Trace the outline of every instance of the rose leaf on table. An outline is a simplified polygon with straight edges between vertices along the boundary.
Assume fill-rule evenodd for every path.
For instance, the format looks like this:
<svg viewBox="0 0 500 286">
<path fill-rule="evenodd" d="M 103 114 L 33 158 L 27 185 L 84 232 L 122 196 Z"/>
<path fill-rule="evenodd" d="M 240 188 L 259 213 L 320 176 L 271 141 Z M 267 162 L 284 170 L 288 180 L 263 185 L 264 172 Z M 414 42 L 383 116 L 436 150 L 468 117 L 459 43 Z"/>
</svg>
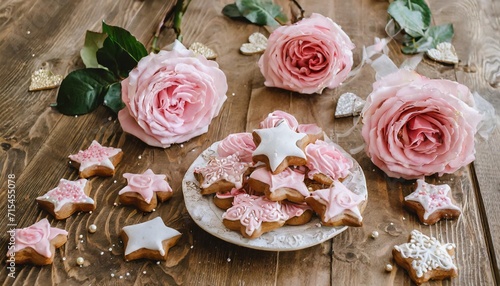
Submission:
<svg viewBox="0 0 500 286">
<path fill-rule="evenodd" d="M 62 82 L 58 92 L 57 101 L 54 106 L 62 113 L 66 115 L 79 115 L 88 113 L 96 109 L 99 105 L 103 104 L 116 113 L 125 106 L 121 99 L 121 79 L 126 78 L 131 70 L 136 67 L 139 60 L 148 54 L 146 49 L 142 43 L 141 43 L 125 29 L 119 27 L 108 25 L 103 21 L 102 26 L 103 33 L 87 32 L 86 39 L 84 47 L 81 51 L 82 58 L 87 68 L 74 71 L 67 75 Z"/>
<path fill-rule="evenodd" d="M 104 97 L 111 97 L 108 93 L 112 84 L 117 83 L 116 77 L 110 72 L 104 69 L 96 68 L 87 68 L 85 69 L 75 70 L 66 76 L 59 89 L 56 106 L 57 106 L 58 111 L 66 115 L 79 115 L 88 113 L 96 109 L 101 104 L 104 102 Z M 107 99 L 111 102 L 115 100 Z"/>
<path fill-rule="evenodd" d="M 103 47 L 103 42 L 108 37 L 106 33 L 95 32 L 91 31 L 87 31 L 85 37 L 84 45 L 80 51 L 80 56 L 87 69 L 88 68 L 106 68 L 99 64 L 97 60 L 96 53 L 99 49 Z"/>
<path fill-rule="evenodd" d="M 270 0 L 236 0 L 235 3 L 229 4 L 224 7 L 222 11 L 223 14 L 231 18 L 239 18 L 243 17 L 252 23 L 262 26 L 269 26 L 275 28 L 280 26 L 288 22 L 288 17 L 284 14 L 283 15 L 281 6 L 275 4 Z"/>
<path fill-rule="evenodd" d="M 403 43 L 402 52 L 406 54 L 411 54 L 415 53 L 424 52 L 434 48 L 440 43 L 447 42 L 451 42 L 454 33 L 453 24 L 445 24 L 443 25 L 430 27 L 425 33 L 424 37 L 422 37 L 417 41 L 411 40 L 407 42 Z"/>
<path fill-rule="evenodd" d="M 454 32 L 452 24 L 446 24 L 438 26 L 431 26 L 431 13 L 430 9 L 424 0 L 394 0 L 389 6 L 387 11 L 388 13 L 396 23 L 397 28 L 404 31 L 402 52 L 406 54 L 412 54 L 426 51 L 435 48 L 439 44 L 443 42 L 451 42 Z"/>
</svg>

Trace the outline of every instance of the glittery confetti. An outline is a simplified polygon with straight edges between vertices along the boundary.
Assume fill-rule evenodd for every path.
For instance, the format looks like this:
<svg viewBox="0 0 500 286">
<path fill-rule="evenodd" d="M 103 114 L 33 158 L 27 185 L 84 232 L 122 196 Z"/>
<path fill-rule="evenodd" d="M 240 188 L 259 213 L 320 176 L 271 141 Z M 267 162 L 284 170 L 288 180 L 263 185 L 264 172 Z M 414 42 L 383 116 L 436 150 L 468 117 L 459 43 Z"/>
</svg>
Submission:
<svg viewBox="0 0 500 286">
<path fill-rule="evenodd" d="M 337 105 L 335 112 L 335 118 L 339 118 L 359 115 L 365 104 L 365 100 L 362 99 L 353 93 L 348 92 L 341 95 L 338 100 Z"/>
<path fill-rule="evenodd" d="M 54 88 L 59 86 L 62 81 L 63 77 L 60 75 L 54 75 L 50 70 L 44 69 L 37 69 L 31 76 L 31 83 L 29 87 L 29 91 L 34 91 L 50 89 Z"/>
<path fill-rule="evenodd" d="M 262 53 L 264 52 L 267 46 L 268 39 L 263 34 L 256 32 L 252 34 L 251 34 L 248 39 L 249 43 L 244 43 L 240 48 L 240 52 L 245 55 L 251 55 L 255 54 Z"/>
<path fill-rule="evenodd" d="M 195 54 L 204 56 L 205 58 L 209 60 L 213 60 L 216 59 L 217 55 L 214 51 L 205 45 L 201 43 L 197 42 L 194 42 L 189 48 L 189 50 L 193 51 Z"/>
</svg>

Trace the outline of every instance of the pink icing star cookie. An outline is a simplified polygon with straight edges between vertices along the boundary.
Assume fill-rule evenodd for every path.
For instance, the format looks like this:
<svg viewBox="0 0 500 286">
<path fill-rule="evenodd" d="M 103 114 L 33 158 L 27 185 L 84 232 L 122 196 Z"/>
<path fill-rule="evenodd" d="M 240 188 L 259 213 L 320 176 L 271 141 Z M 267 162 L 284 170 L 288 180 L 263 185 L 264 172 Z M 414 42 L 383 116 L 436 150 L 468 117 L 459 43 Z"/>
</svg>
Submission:
<svg viewBox="0 0 500 286">
<path fill-rule="evenodd" d="M 267 198 L 272 201 L 281 201 L 286 199 L 293 202 L 300 203 L 304 202 L 306 197 L 310 195 L 310 192 L 304 182 L 305 174 L 291 169 L 292 168 L 287 168 L 283 171 L 275 175 L 266 168 L 261 167 L 254 170 L 250 175 L 248 182 L 250 187 L 260 193 L 264 193 Z"/>
<path fill-rule="evenodd" d="M 308 174 L 308 178 L 324 185 L 331 185 L 334 180 L 338 180 L 346 177 L 350 174 L 350 170 L 353 166 L 352 160 L 343 155 L 340 151 L 336 149 L 334 145 L 318 139 L 316 142 L 306 146 L 305 151 L 307 159 L 307 166 L 309 170 Z"/>
<path fill-rule="evenodd" d="M 239 231 L 244 237 L 252 239 L 259 237 L 264 233 L 283 226 L 288 218 L 288 216 L 282 212 L 280 203 L 271 201 L 263 196 L 257 196 L 244 194 L 234 197 L 233 206 L 227 210 L 222 216 L 224 225 L 229 229 Z"/>
<path fill-rule="evenodd" d="M 46 265 L 52 263 L 55 255 L 55 249 L 60 247 L 66 243 L 68 232 L 62 229 L 51 227 L 47 219 L 45 218 L 28 227 L 20 229 L 13 229 L 7 232 L 14 232 L 13 237 L 17 238 L 14 244 L 8 248 L 7 256 L 9 259 L 14 258 L 16 264 L 24 264 L 28 263 L 36 265 Z"/>
<path fill-rule="evenodd" d="M 181 236 L 181 233 L 176 230 L 166 226 L 162 219 L 159 217 L 146 222 L 133 225 L 126 226 L 122 228 L 121 237 L 124 243 L 125 247 L 124 257 L 126 261 L 134 260 L 142 258 L 157 260 L 166 260 L 169 249 L 177 243 Z"/>
<path fill-rule="evenodd" d="M 413 230 L 410 235 L 409 242 L 394 246 L 392 253 L 396 263 L 405 269 L 416 284 L 419 285 L 430 280 L 441 280 L 458 276 L 457 267 L 453 262 L 455 249 L 456 246 L 452 243 L 447 243 L 443 244 L 433 237 L 428 237 L 417 230 Z"/>
<path fill-rule="evenodd" d="M 285 215 L 289 217 L 285 224 L 288 225 L 302 225 L 308 223 L 312 218 L 314 212 L 310 206 L 305 203 L 295 203 L 284 200 L 281 203 L 282 210 Z"/>
<path fill-rule="evenodd" d="M 234 154 L 227 157 L 213 157 L 209 159 L 206 166 L 202 167 L 196 167 L 193 173 L 200 184 L 201 194 L 205 195 L 220 192 L 228 192 L 235 188 L 241 188 L 243 187 L 245 175 L 249 167 L 249 163 L 241 162 L 236 154 Z"/>
<path fill-rule="evenodd" d="M 283 171 L 289 166 L 300 166 L 306 164 L 306 156 L 304 152 L 304 148 L 310 141 L 309 137 L 303 133 L 298 133 L 291 129 L 285 121 L 283 121 L 274 128 L 257 129 L 253 131 L 254 140 L 257 146 L 253 153 L 253 160 L 255 163 L 260 161 L 266 164 L 273 174 L 277 174 Z"/>
<path fill-rule="evenodd" d="M 166 175 L 156 175 L 150 168 L 143 173 L 139 174 L 126 173 L 122 176 L 127 179 L 128 185 L 119 191 L 119 197 L 120 203 L 127 205 L 133 205 L 143 212 L 150 212 L 157 207 L 158 201 L 163 202 L 171 198 L 173 194 L 173 191 L 167 181 L 165 181 Z"/>
<path fill-rule="evenodd" d="M 79 170 L 79 176 L 82 178 L 88 178 L 92 176 L 113 176 L 115 173 L 115 166 L 121 161 L 123 153 L 121 149 L 110 147 L 104 147 L 94 140 L 86 150 L 81 150 L 76 154 L 69 155 L 71 165 Z"/>
<path fill-rule="evenodd" d="M 305 199 L 307 203 L 319 216 L 322 224 L 329 226 L 362 226 L 362 218 L 361 213 L 364 209 L 366 200 L 366 197 L 356 194 L 343 185 L 340 181 L 334 181 L 330 188 L 317 190 L 311 193 L 313 194 Z"/>
<path fill-rule="evenodd" d="M 233 201 L 234 197 L 241 194 L 246 194 L 251 192 L 247 192 L 244 188 L 240 189 L 236 188 L 234 188 L 229 192 L 220 193 L 222 192 L 217 192 L 213 198 L 213 203 L 218 207 L 221 209 L 226 210 L 232 206 Z"/>
<path fill-rule="evenodd" d="M 95 210 L 96 204 L 94 200 L 88 196 L 91 189 L 91 183 L 86 179 L 81 179 L 74 181 L 72 181 L 61 179 L 57 187 L 51 190 L 44 195 L 36 198 L 36 200 L 40 206 L 54 216 L 58 220 L 65 219 L 74 213 L 80 211 L 88 212 Z"/>
<path fill-rule="evenodd" d="M 454 219 L 459 217 L 461 213 L 460 208 L 453 204 L 451 196 L 451 190 L 448 184 L 438 185 L 427 184 L 422 178 L 417 181 L 417 186 L 416 190 L 407 196 L 405 198 L 403 202 L 404 206 L 416 213 L 420 221 L 424 224 L 431 225 L 442 219 Z"/>
</svg>

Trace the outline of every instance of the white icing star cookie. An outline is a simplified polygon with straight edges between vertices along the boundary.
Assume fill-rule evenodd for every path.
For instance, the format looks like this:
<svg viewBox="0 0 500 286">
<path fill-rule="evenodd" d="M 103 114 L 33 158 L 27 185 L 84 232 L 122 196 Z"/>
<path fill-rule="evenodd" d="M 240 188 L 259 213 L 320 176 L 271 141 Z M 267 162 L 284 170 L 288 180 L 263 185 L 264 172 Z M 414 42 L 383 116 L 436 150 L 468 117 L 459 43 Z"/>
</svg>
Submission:
<svg viewBox="0 0 500 286">
<path fill-rule="evenodd" d="M 304 152 L 305 146 L 310 143 L 307 134 L 303 133 L 298 133 L 292 130 L 285 121 L 272 128 L 258 129 L 254 130 L 253 134 L 254 140 L 257 146 L 253 153 L 253 161 L 256 162 L 260 161 L 265 163 L 269 167 L 273 174 L 278 174 L 284 170 L 289 166 L 300 166 L 306 164 L 306 156 Z"/>
<path fill-rule="evenodd" d="M 121 149 L 110 147 L 104 147 L 94 140 L 86 150 L 81 150 L 76 154 L 69 155 L 71 165 L 79 170 L 79 176 L 82 178 L 87 178 L 95 175 L 100 176 L 112 176 L 115 172 L 115 166 L 121 161 L 123 153 Z"/>
<path fill-rule="evenodd" d="M 121 236 L 125 246 L 125 251 L 124 256 L 126 261 L 128 261 L 143 258 L 157 260 L 166 260 L 169 249 L 176 244 L 181 236 L 181 233 L 174 229 L 167 227 L 159 216 L 147 222 L 126 226 L 122 228 Z"/>
<path fill-rule="evenodd" d="M 440 280 L 458 276 L 457 267 L 453 262 L 455 246 L 452 242 L 443 244 L 433 237 L 428 237 L 417 230 L 413 230 L 410 235 L 409 242 L 394 246 L 392 253 L 397 264 L 404 268 L 409 274 L 411 279 L 417 284 L 421 284 L 431 280 Z"/>
<path fill-rule="evenodd" d="M 91 198 L 88 195 L 91 189 L 91 183 L 85 179 L 81 179 L 76 181 L 70 181 L 63 179 L 61 179 L 57 187 L 51 190 L 44 195 L 37 198 L 36 199 L 39 205 L 54 216 L 57 220 L 65 219 L 74 213 L 80 211 L 88 212 L 95 210 L 96 206 L 95 201 Z"/>
<path fill-rule="evenodd" d="M 405 197 L 403 204 L 418 215 L 420 221 L 424 224 L 431 225 L 442 219 L 452 219 L 460 217 L 461 212 L 460 208 L 453 204 L 451 197 L 451 190 L 448 184 L 438 185 L 427 184 L 422 178 L 417 181 L 417 187 L 415 191 Z"/>
</svg>

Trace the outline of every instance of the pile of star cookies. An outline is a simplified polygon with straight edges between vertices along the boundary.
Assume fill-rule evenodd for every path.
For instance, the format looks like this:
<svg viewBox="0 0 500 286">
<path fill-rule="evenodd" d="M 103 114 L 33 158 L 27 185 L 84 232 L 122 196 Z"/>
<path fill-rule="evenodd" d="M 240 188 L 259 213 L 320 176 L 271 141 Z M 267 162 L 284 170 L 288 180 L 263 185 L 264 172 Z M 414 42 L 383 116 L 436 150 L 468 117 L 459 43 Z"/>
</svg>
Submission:
<svg viewBox="0 0 500 286">
<path fill-rule="evenodd" d="M 322 129 L 314 124 L 299 124 L 294 115 L 278 110 L 269 114 L 252 133 L 239 133 L 231 134 L 218 143 L 216 154 L 208 159 L 207 164 L 194 168 L 194 175 L 198 182 L 202 195 L 212 195 L 214 204 L 225 211 L 222 217 L 223 223 L 228 229 L 239 231 L 243 237 L 252 239 L 284 225 L 300 225 L 309 222 L 314 215 L 318 216 L 322 224 L 328 226 L 362 226 L 362 212 L 366 204 L 366 196 L 354 193 L 341 182 L 352 173 L 354 162 L 332 144 L 326 141 Z"/>
</svg>

